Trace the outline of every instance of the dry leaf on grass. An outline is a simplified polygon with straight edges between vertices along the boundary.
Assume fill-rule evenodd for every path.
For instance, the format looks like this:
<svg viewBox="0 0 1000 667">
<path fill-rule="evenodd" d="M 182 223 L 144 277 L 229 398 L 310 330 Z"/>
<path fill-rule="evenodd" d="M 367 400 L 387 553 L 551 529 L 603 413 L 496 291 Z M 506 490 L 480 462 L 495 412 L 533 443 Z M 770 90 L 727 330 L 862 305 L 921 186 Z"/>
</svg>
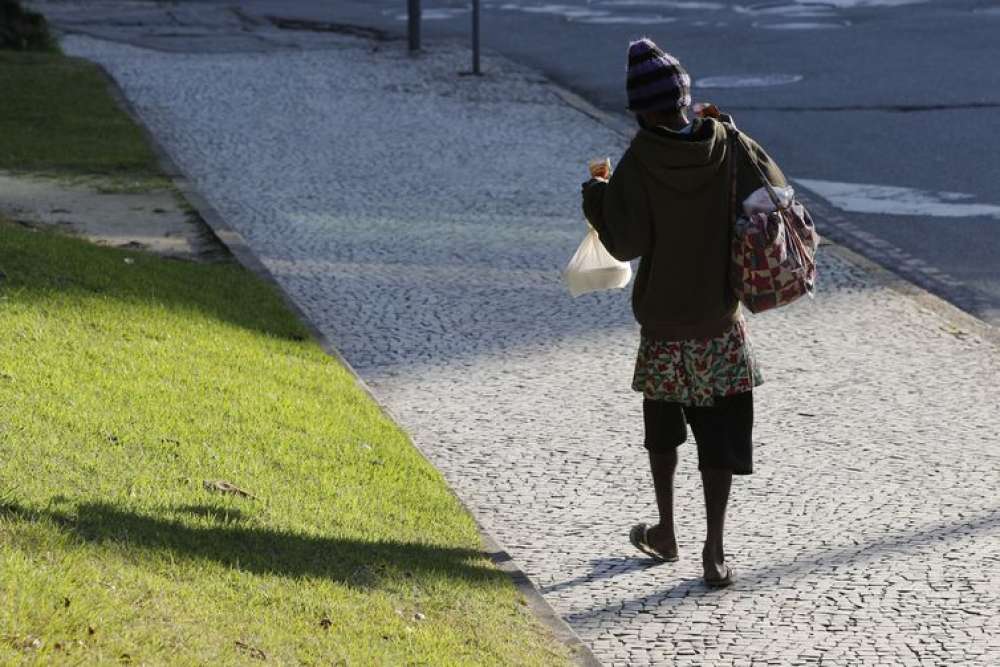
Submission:
<svg viewBox="0 0 1000 667">
<path fill-rule="evenodd" d="M 241 641 L 236 641 L 235 644 L 238 650 L 247 654 L 249 657 L 260 660 L 267 660 L 267 656 L 265 652 L 258 648 Z"/>
<path fill-rule="evenodd" d="M 229 494 L 251 499 L 257 499 L 254 495 L 225 480 L 203 480 L 203 487 L 210 492 Z"/>
<path fill-rule="evenodd" d="M 61 651 L 69 651 L 73 648 L 81 648 L 85 647 L 84 642 L 78 639 L 76 640 L 68 640 L 64 642 L 56 642 L 53 646 L 54 650 Z"/>
<path fill-rule="evenodd" d="M 18 648 L 25 650 L 35 650 L 40 649 L 43 645 L 43 639 L 33 635 L 29 635 L 21 641 L 17 643 Z"/>
</svg>

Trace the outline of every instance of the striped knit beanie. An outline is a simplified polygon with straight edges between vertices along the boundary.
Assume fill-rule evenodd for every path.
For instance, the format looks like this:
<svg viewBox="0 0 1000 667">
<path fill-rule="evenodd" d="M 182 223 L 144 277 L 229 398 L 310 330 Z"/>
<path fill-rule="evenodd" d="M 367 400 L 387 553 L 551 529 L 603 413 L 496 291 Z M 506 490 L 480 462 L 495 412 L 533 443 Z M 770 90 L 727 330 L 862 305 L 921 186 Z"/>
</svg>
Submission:
<svg viewBox="0 0 1000 667">
<path fill-rule="evenodd" d="M 627 79 L 628 109 L 633 112 L 656 111 L 673 111 L 689 106 L 691 102 L 691 78 L 677 59 L 663 51 L 649 38 L 644 37 L 630 43 L 628 53 Z"/>
</svg>

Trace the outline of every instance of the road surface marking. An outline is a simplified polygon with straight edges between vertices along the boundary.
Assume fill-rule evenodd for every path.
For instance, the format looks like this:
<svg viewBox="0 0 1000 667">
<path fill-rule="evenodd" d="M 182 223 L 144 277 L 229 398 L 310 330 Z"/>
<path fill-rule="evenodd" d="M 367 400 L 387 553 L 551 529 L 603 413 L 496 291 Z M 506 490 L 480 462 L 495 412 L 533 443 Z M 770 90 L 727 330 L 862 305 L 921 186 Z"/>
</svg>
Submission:
<svg viewBox="0 0 1000 667">
<path fill-rule="evenodd" d="M 964 193 L 928 191 L 892 186 L 849 183 L 807 179 L 795 179 L 796 182 L 827 200 L 835 207 L 848 212 L 895 215 L 925 216 L 950 218 L 973 217 L 991 217 L 1000 219 L 1000 206 L 973 202 L 976 196 Z"/>
<path fill-rule="evenodd" d="M 724 76 L 707 77 L 695 79 L 694 84 L 695 88 L 737 88 L 766 87 L 784 85 L 800 82 L 804 76 L 796 74 L 770 74 L 766 75 Z"/>
<path fill-rule="evenodd" d="M 758 15 L 774 15 L 792 18 L 822 18 L 835 16 L 835 10 L 832 6 L 822 5 L 801 5 L 793 3 L 764 3 L 759 5 L 747 6 L 738 6 L 733 9 L 739 13 Z"/>
<path fill-rule="evenodd" d="M 762 29 L 779 30 L 803 30 L 834 29 L 846 27 L 852 24 L 848 21 L 844 20 L 842 21 L 829 21 L 823 22 L 815 21 L 809 22 L 801 21 L 797 22 L 775 23 L 763 23 L 757 22 L 753 23 L 753 27 Z"/>
<path fill-rule="evenodd" d="M 633 23 L 650 24 L 659 24 L 675 22 L 678 19 L 672 17 L 635 15 L 619 15 L 615 16 L 596 16 L 577 19 L 573 18 L 569 19 L 577 23 L 596 24 L 629 24 Z"/>
<path fill-rule="evenodd" d="M 661 9 L 681 10 L 712 11 L 720 11 L 728 8 L 725 4 L 714 2 L 706 2 L 695 0 L 602 0 L 596 3 L 604 6 L 623 7 L 655 7 Z"/>
<path fill-rule="evenodd" d="M 457 18 L 467 15 L 471 10 L 468 8 L 428 8 L 421 11 L 421 19 L 426 20 L 445 20 Z M 408 13 L 396 13 L 395 18 L 400 21 L 404 21 L 408 20 Z"/>
<path fill-rule="evenodd" d="M 811 0 L 789 0 L 780 2 L 764 2 L 751 5 L 733 7 L 737 12 L 756 13 L 793 14 L 797 16 L 815 15 L 812 13 L 859 8 L 888 8 L 925 3 L 929 0 L 825 0 L 818 2 Z"/>
<path fill-rule="evenodd" d="M 532 5 L 525 6 L 512 3 L 508 3 L 499 6 L 499 9 L 510 11 L 519 11 L 527 13 L 548 14 L 560 16 L 569 19 L 597 18 L 611 16 L 610 12 L 602 10 L 593 10 L 570 5 L 552 4 L 534 6 Z"/>
<path fill-rule="evenodd" d="M 875 8 L 898 7 L 915 4 L 924 4 L 929 0 L 823 0 L 823 4 L 832 5 L 839 9 L 866 8 Z M 811 0 L 793 0 L 797 3 L 806 5 L 811 4 Z"/>
</svg>

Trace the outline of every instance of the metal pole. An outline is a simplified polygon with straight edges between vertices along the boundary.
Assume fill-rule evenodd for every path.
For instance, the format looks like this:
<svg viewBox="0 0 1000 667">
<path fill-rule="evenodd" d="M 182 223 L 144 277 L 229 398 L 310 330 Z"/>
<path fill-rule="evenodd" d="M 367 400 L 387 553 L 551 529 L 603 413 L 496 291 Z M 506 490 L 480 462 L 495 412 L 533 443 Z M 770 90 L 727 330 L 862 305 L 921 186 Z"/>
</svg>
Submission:
<svg viewBox="0 0 1000 667">
<path fill-rule="evenodd" d="M 472 7 L 473 8 L 472 15 L 472 36 L 473 64 L 472 71 L 474 75 L 481 75 L 480 60 L 480 0 L 473 0 Z"/>
<path fill-rule="evenodd" d="M 407 0 L 408 20 L 408 27 L 409 49 L 411 53 L 419 51 L 421 38 L 420 34 L 421 16 L 421 11 L 420 0 Z"/>
</svg>

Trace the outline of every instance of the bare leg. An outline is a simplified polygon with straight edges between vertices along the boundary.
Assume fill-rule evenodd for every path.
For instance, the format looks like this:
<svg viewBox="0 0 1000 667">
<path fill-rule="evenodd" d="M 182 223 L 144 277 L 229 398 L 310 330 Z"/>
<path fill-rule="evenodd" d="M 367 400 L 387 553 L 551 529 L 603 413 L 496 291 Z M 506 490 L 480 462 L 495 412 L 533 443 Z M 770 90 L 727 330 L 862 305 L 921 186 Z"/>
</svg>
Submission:
<svg viewBox="0 0 1000 667">
<path fill-rule="evenodd" d="M 657 505 L 660 519 L 658 525 L 650 528 L 647 534 L 650 545 L 665 556 L 672 556 L 677 554 L 677 547 L 674 529 L 673 510 L 673 481 L 678 459 L 675 447 L 665 451 L 655 453 L 649 452 L 650 465 L 652 474 Z"/>
<path fill-rule="evenodd" d="M 707 533 L 705 544 L 702 556 L 706 579 L 720 579 L 726 576 L 726 571 L 723 541 L 726 511 L 731 487 L 732 472 L 728 470 L 707 469 L 702 471 L 702 477 L 706 507 Z"/>
</svg>

